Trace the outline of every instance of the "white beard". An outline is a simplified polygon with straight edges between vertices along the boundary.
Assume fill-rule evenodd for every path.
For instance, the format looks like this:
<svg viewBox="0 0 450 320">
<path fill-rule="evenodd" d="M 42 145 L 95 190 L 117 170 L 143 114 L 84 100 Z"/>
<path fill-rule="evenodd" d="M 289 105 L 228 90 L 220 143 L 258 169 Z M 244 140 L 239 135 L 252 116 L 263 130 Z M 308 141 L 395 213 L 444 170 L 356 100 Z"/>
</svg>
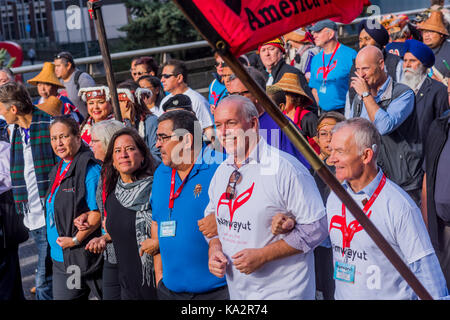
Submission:
<svg viewBox="0 0 450 320">
<path fill-rule="evenodd" d="M 407 85 L 413 90 L 417 92 L 419 88 L 418 87 L 426 76 L 426 70 L 423 66 L 416 70 L 415 70 L 411 68 L 405 68 L 401 78 L 400 83 Z"/>
</svg>

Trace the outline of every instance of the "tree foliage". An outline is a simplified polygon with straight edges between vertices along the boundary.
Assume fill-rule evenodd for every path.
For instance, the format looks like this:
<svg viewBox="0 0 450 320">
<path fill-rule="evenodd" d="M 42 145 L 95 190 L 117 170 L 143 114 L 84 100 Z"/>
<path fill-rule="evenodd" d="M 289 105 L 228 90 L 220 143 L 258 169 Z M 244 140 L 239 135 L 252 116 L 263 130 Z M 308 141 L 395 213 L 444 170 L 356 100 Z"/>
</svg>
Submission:
<svg viewBox="0 0 450 320">
<path fill-rule="evenodd" d="M 153 47 L 182 43 L 201 40 L 199 33 L 195 30 L 183 14 L 173 2 L 152 0 L 124 0 L 126 7 L 130 10 L 131 16 L 130 23 L 119 29 L 127 33 L 126 44 L 129 49 Z"/>
</svg>

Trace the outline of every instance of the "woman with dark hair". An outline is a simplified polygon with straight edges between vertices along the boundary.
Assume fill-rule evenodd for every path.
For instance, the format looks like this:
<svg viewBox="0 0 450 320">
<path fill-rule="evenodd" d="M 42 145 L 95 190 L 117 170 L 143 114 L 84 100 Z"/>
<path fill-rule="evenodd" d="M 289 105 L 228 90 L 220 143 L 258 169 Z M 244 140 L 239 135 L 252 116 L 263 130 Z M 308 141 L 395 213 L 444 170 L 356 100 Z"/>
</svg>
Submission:
<svg viewBox="0 0 450 320">
<path fill-rule="evenodd" d="M 152 92 L 147 89 L 139 88 L 138 85 L 131 81 L 127 81 L 118 85 L 117 93 L 122 117 L 126 126 L 134 127 L 147 144 L 154 159 L 158 164 L 161 160 L 160 152 L 156 145 L 157 116 L 151 113 L 146 106 L 143 100 L 144 96 L 151 96 Z"/>
<path fill-rule="evenodd" d="M 84 246 L 93 238 L 100 235 L 100 213 L 97 205 L 95 193 L 100 175 L 100 166 L 95 159 L 93 154 L 89 147 L 82 142 L 78 124 L 73 118 L 66 116 L 56 117 L 50 126 L 50 139 L 54 153 L 61 159 L 49 174 L 50 186 L 47 192 L 45 204 L 46 215 L 47 237 L 50 247 L 51 257 L 53 261 L 53 299 L 58 300 L 88 299 L 90 293 L 101 299 L 101 268 L 102 256 L 85 250 Z M 83 214 L 89 215 L 88 224 L 92 227 L 84 231 L 79 231 L 74 224 L 74 219 Z M 77 285 L 70 286 L 72 276 L 75 271 L 79 275 Z"/>
<path fill-rule="evenodd" d="M 139 78 L 137 82 L 141 88 L 149 89 L 153 95 L 149 98 L 145 98 L 144 100 L 147 107 L 152 113 L 159 117 L 163 112 L 161 106 L 161 102 L 165 96 L 165 95 L 160 79 L 154 76 L 145 75 Z"/>
<path fill-rule="evenodd" d="M 151 237 L 152 214 L 149 199 L 151 193 L 155 166 L 147 145 L 134 128 L 124 128 L 115 133 L 109 143 L 102 170 L 102 177 L 105 187 L 106 199 L 104 208 L 107 212 L 106 229 L 112 240 L 115 250 L 118 266 L 122 300 L 139 300 L 156 299 L 153 259 L 151 254 L 156 242 Z"/>
</svg>

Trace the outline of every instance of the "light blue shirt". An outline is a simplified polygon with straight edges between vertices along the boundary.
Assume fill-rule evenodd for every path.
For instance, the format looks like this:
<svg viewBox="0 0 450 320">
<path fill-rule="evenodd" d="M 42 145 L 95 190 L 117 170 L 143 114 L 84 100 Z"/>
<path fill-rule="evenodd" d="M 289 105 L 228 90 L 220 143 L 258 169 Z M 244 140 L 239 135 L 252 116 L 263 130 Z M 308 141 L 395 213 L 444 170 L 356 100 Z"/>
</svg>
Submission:
<svg viewBox="0 0 450 320">
<path fill-rule="evenodd" d="M 384 187 L 367 214 L 371 212 L 370 219 L 397 253 L 409 266 L 418 279 L 434 299 L 448 297 L 445 279 L 428 235 L 420 210 L 409 196 L 399 187 L 388 179 Z M 335 299 L 367 299 L 371 300 L 384 299 L 416 299 L 418 297 L 364 230 L 355 233 L 349 248 L 342 248 L 343 237 L 335 216 L 342 216 L 342 203 L 332 191 L 327 202 L 327 213 L 330 229 L 334 266 L 337 261 L 347 263 L 355 266 L 356 271 L 354 283 L 336 280 Z M 370 198 L 380 183 L 383 174 L 380 169 L 378 174 L 373 181 L 356 194 L 345 181 L 343 187 L 362 208 L 361 200 Z M 348 209 L 345 222 L 347 226 L 355 219 Z"/>
<path fill-rule="evenodd" d="M 384 110 L 380 108 L 376 113 L 373 123 L 381 135 L 385 135 L 390 133 L 395 130 L 410 116 L 414 109 L 415 103 L 415 96 L 413 90 L 408 90 L 396 99 L 392 100 L 388 107 Z M 374 98 L 377 103 L 390 97 L 392 88 L 392 79 L 389 75 L 388 78 L 378 91 L 376 96 Z M 364 118 L 371 121 L 366 110 L 364 102 L 360 117 Z M 345 114 L 346 118 L 351 118 L 353 114 L 353 106 L 347 109 Z"/>
</svg>

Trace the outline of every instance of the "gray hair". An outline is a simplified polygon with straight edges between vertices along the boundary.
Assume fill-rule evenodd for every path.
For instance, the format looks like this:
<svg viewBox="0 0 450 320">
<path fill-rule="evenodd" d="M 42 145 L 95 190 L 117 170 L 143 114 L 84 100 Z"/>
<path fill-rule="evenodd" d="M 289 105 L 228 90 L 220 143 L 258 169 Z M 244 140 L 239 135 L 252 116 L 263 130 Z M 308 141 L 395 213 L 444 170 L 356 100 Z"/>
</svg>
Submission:
<svg viewBox="0 0 450 320">
<path fill-rule="evenodd" d="M 346 128 L 351 128 L 359 153 L 362 154 L 365 149 L 369 148 L 373 150 L 374 154 L 374 158 L 376 161 L 381 143 L 381 137 L 377 129 L 374 124 L 366 119 L 360 117 L 356 117 L 337 123 L 332 130 L 333 134 L 341 129 Z"/>
<path fill-rule="evenodd" d="M 125 127 L 123 123 L 113 119 L 109 119 L 111 120 L 105 120 L 95 123 L 92 127 L 92 132 L 101 143 L 106 153 L 109 143 L 114 133 Z"/>
<path fill-rule="evenodd" d="M 258 120 L 259 114 L 256 108 L 256 107 L 251 100 L 246 97 L 238 95 L 233 95 L 227 97 L 220 101 L 217 107 L 220 107 L 220 105 L 231 102 L 238 104 L 242 107 L 241 109 L 241 113 L 246 121 L 248 122 L 252 120 L 255 116 Z"/>
<path fill-rule="evenodd" d="M 15 81 L 14 76 L 11 70 L 12 69 L 6 68 L 2 68 L 1 67 L 0 72 L 4 72 L 7 76 L 8 78 L 11 82 Z"/>
</svg>

